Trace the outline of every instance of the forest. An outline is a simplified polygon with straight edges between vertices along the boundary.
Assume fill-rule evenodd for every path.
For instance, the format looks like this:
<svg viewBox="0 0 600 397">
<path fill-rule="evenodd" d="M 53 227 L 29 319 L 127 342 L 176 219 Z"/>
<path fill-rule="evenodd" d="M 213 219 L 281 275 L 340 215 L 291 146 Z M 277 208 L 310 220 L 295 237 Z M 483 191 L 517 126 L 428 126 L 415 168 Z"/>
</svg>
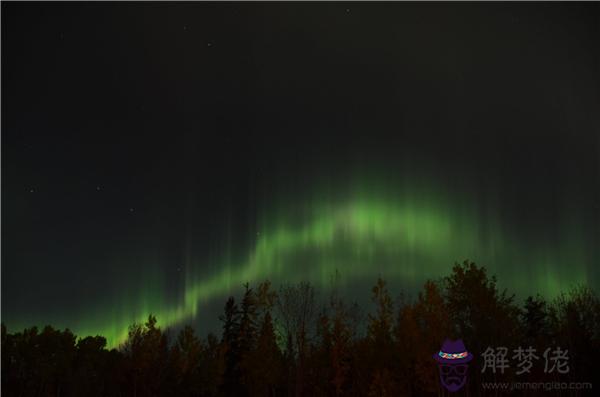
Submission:
<svg viewBox="0 0 600 397">
<path fill-rule="evenodd" d="M 575 286 L 551 299 L 536 295 L 519 300 L 507 290 L 499 288 L 496 278 L 474 262 L 454 263 L 450 275 L 425 282 L 416 297 L 393 296 L 383 279 L 373 280 L 371 307 L 363 308 L 340 297 L 333 287 L 324 298 L 308 283 L 288 284 L 275 287 L 268 281 L 255 285 L 240 286 L 240 298 L 229 297 L 220 316 L 221 333 L 199 336 L 189 324 L 175 330 L 161 329 L 159 320 L 150 313 L 146 323 L 130 325 L 127 340 L 117 348 L 108 349 L 106 340 L 102 335 L 79 337 L 69 330 L 33 327 L 9 334 L 2 324 L 2 396 L 216 396 L 364 396 L 521 395 L 592 395 L 600 370 L 600 301 L 596 292 L 587 286 Z M 462 339 L 474 358 L 469 364 L 467 384 L 456 393 L 450 393 L 442 387 L 437 363 L 433 358 L 446 338 Z M 506 348 L 508 353 L 503 370 L 485 370 L 484 353 L 489 349 Z M 561 371 L 549 367 L 544 352 L 558 348 L 567 352 Z M 534 349 L 537 357 L 527 372 L 512 353 L 520 348 Z M 538 385 L 571 385 L 576 382 L 578 388 L 546 390 Z M 513 386 L 517 383 L 522 387 L 518 390 L 502 389 L 501 385 Z"/>
</svg>

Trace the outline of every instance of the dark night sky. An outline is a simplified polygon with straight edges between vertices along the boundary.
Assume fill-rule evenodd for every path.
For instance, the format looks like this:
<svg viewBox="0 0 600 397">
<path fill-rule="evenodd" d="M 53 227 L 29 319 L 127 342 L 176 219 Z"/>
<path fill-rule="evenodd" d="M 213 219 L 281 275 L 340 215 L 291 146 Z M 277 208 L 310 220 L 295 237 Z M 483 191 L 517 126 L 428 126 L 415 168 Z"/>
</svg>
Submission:
<svg viewBox="0 0 600 397">
<path fill-rule="evenodd" d="M 576 242 L 545 255 L 582 259 L 573 270 L 592 286 L 599 287 L 600 233 L 600 155 L 599 4 L 536 4 L 498 3 L 477 4 L 393 3 L 216 4 L 2 3 L 2 316 L 10 328 L 46 322 L 88 329 L 85 313 L 105 312 L 108 305 L 119 307 L 125 324 L 141 310 L 134 296 L 150 294 L 157 280 L 143 278 L 151 262 L 169 302 L 175 302 L 189 272 L 216 272 L 224 251 L 240 256 L 251 249 L 260 218 L 277 219 L 275 208 L 286 208 L 327 191 L 324 201 L 334 202 L 331 192 L 351 187 L 362 173 L 394 177 L 428 175 L 450 198 L 463 193 L 501 221 L 503 230 L 544 247 L 555 246 L 568 233 Z M 226 287 L 213 296 L 221 306 Z M 571 263 L 553 264 L 568 270 Z M 371 277 L 362 286 L 368 293 Z M 268 277 L 269 273 L 254 271 L 257 276 Z"/>
</svg>

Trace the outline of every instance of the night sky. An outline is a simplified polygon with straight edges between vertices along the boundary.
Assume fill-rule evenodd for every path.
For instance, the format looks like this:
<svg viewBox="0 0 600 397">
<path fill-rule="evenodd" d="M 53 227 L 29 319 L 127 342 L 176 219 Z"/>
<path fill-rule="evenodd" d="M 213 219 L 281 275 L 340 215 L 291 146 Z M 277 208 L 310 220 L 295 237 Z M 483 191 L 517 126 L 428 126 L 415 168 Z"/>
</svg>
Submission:
<svg viewBox="0 0 600 397">
<path fill-rule="evenodd" d="M 540 293 L 550 298 L 576 284 L 600 288 L 600 4 L 303 3 L 257 4 L 66 3 L 62 5 L 2 2 L 2 320 L 11 331 L 36 324 L 70 328 L 79 335 L 102 333 L 114 344 L 123 339 L 128 325 L 154 312 L 163 327 L 192 323 L 201 331 L 219 330 L 218 315 L 228 294 L 240 294 L 243 284 L 270 279 L 275 286 L 307 279 L 326 295 L 337 269 L 344 293 L 367 309 L 370 288 L 381 274 L 395 293 L 415 294 L 425 280 L 449 275 L 453 262 L 471 259 L 498 276 L 499 284 L 522 298 Z"/>
</svg>

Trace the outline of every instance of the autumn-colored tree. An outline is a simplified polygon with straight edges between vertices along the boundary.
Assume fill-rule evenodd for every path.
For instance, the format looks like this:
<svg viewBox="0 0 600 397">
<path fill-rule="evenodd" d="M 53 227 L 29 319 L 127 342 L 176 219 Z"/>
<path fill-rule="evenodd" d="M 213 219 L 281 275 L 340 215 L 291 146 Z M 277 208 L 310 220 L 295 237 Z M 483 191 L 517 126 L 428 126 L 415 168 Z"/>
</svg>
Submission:
<svg viewBox="0 0 600 397">
<path fill-rule="evenodd" d="M 278 297 L 277 292 L 272 289 L 271 281 L 267 280 L 260 283 L 257 288 L 255 296 L 256 296 L 256 311 L 258 320 L 262 323 L 265 315 L 268 313 L 272 314 L 273 309 Z"/>
<path fill-rule="evenodd" d="M 138 324 L 134 324 L 130 327 L 127 341 L 123 345 L 123 353 L 127 362 L 130 385 L 133 397 L 142 396 L 152 396 L 157 394 L 167 373 L 166 368 L 168 353 L 168 340 L 166 335 L 157 326 L 157 320 L 155 316 L 149 315 L 148 319 L 144 325 Z"/>
<path fill-rule="evenodd" d="M 312 328 L 315 317 L 315 294 L 314 289 L 308 282 L 302 282 L 297 285 L 293 285 L 287 284 L 282 286 L 278 295 L 277 307 L 278 311 L 278 318 L 281 324 L 283 332 L 283 338 L 286 342 L 286 356 L 288 368 L 295 370 L 293 380 L 289 373 L 289 391 L 294 390 L 295 396 L 302 396 L 305 383 L 305 372 L 306 362 L 309 345 L 310 332 Z"/>
<path fill-rule="evenodd" d="M 311 352 L 310 365 L 311 395 L 348 395 L 351 389 L 353 365 L 355 357 L 353 349 L 356 335 L 357 305 L 347 305 L 340 297 L 334 284 L 330 297 L 329 304 L 323 308 L 318 317 L 315 343 Z"/>
<path fill-rule="evenodd" d="M 521 340 L 520 309 L 514 304 L 514 295 L 508 293 L 506 289 L 501 292 L 498 290 L 495 276 L 488 277 L 486 269 L 466 260 L 462 264 L 455 263 L 451 274 L 443 279 L 445 298 L 451 323 L 453 327 L 451 335 L 453 339 L 462 338 L 470 351 L 483 353 L 487 348 L 505 347 L 508 349 L 519 346 Z M 471 371 L 470 380 L 470 385 L 478 385 L 482 380 L 493 381 L 500 381 L 499 374 L 489 371 L 483 374 L 479 371 Z M 514 381 L 515 372 L 509 371 L 501 375 L 501 381 Z"/>
<path fill-rule="evenodd" d="M 199 373 L 202 356 L 204 352 L 204 348 L 201 341 L 196 335 L 192 327 L 187 324 L 179 333 L 170 351 L 169 362 L 169 377 L 173 384 L 172 391 L 182 396 L 196 396 L 200 394 L 201 388 Z"/>
<path fill-rule="evenodd" d="M 392 397 L 398 395 L 396 383 L 391 374 L 390 370 L 386 368 L 380 368 L 375 371 L 373 378 L 370 384 L 368 396 L 371 397 Z"/>
<path fill-rule="evenodd" d="M 331 343 L 330 356 L 331 377 L 330 382 L 333 386 L 335 396 L 347 395 L 348 391 L 353 356 L 352 353 L 353 337 L 355 337 L 356 331 L 355 322 L 356 306 L 348 306 L 335 294 L 330 301 L 331 313 L 331 324 L 330 339 Z"/>
<path fill-rule="evenodd" d="M 451 274 L 439 282 L 427 281 L 414 300 L 402 298 L 394 303 L 383 279 L 379 279 L 371 292 L 375 308 L 359 328 L 356 306 L 348 305 L 333 290 L 330 300 L 316 317 L 314 291 L 309 284 L 284 285 L 276 295 L 266 281 L 255 289 L 246 284 L 240 308 L 231 297 L 224 306 L 222 338 L 210 334 L 204 339 L 197 337 L 190 326 L 184 326 L 169 345 L 168 329 L 163 332 L 152 314 L 144 324 L 132 324 L 126 341 L 117 349 L 107 350 L 103 336 L 88 336 L 78 339 L 68 330 L 58 330 L 48 326 L 39 331 L 35 326 L 12 334 L 2 325 L 2 395 L 25 397 L 105 396 L 110 397 L 190 396 L 207 397 L 238 396 L 416 396 L 447 395 L 446 391 L 438 386 L 438 372 L 432 356 L 446 337 L 463 339 L 468 350 L 478 355 L 486 347 L 535 347 L 541 362 L 517 380 L 525 382 L 592 382 L 600 369 L 596 360 L 600 353 L 600 299 L 589 287 L 579 286 L 547 302 L 542 296 L 528 297 L 520 308 L 516 306 L 511 295 L 498 291 L 495 278 L 487 276 L 485 269 L 467 261 L 461 265 L 455 265 Z M 458 395 L 502 395 L 499 390 L 483 390 L 480 385 L 483 380 L 515 381 L 514 370 L 501 375 L 482 374 L 474 364 L 469 370 L 469 383 Z M 558 349 L 568 352 L 569 373 L 544 372 L 544 351 Z M 566 391 L 560 395 L 584 396 L 580 390 Z M 528 390 L 527 396 L 543 395 L 541 390 Z"/>
<path fill-rule="evenodd" d="M 243 381 L 250 396 L 275 396 L 283 373 L 282 368 L 283 364 L 281 352 L 278 345 L 271 313 L 277 294 L 272 290 L 269 280 L 260 284 L 255 292 L 246 285 L 246 290 L 242 304 L 241 328 L 240 333 L 243 353 L 241 365 Z"/>
<path fill-rule="evenodd" d="M 247 355 L 243 365 L 245 376 L 245 383 L 251 396 L 276 396 L 283 373 L 283 361 L 281 352 L 277 344 L 275 332 L 271 315 L 268 311 L 264 317 L 258 335 L 255 348 Z"/>
<path fill-rule="evenodd" d="M 330 382 L 332 371 L 330 365 L 330 359 L 332 343 L 330 318 L 327 307 L 323 307 L 317 317 L 316 324 L 315 343 L 311 351 L 309 366 L 309 377 L 311 380 L 311 391 L 314 396 L 325 396 L 331 394 L 331 386 Z"/>
<path fill-rule="evenodd" d="M 394 329 L 398 361 L 398 374 L 399 387 L 402 391 L 402 395 L 412 395 L 416 392 L 418 380 L 415 375 L 417 371 L 417 362 L 419 355 L 423 354 L 424 348 L 421 333 L 421 328 L 418 322 L 418 315 L 414 312 L 416 311 L 415 304 L 407 302 L 402 302 L 399 310 L 397 323 Z"/>
<path fill-rule="evenodd" d="M 385 396 L 397 394 L 398 385 L 391 373 L 396 371 L 398 361 L 395 356 L 392 330 L 394 321 L 394 304 L 387 288 L 386 283 L 382 278 L 378 278 L 376 284 L 372 289 L 372 300 L 375 304 L 376 310 L 375 314 L 369 314 L 368 318 L 367 337 L 372 353 L 370 359 L 372 366 L 372 374 L 371 385 L 369 389 L 369 395 Z"/>
<path fill-rule="evenodd" d="M 488 346 L 509 346 L 517 339 L 519 331 L 519 310 L 514 303 L 514 295 L 509 294 L 507 290 L 499 291 L 497 287 L 496 276 L 488 277 L 486 269 L 466 260 L 462 265 L 457 263 L 453 267 L 451 275 L 444 278 L 445 296 L 451 323 L 454 325 L 453 336 L 463 338 L 473 350 L 482 351 Z"/>
<path fill-rule="evenodd" d="M 405 303 L 401 306 L 395 331 L 396 341 L 402 374 L 401 378 L 403 385 L 402 390 L 408 390 L 410 394 L 434 393 L 439 389 L 439 383 L 437 369 L 435 363 L 431 358 L 432 354 L 439 348 L 439 344 L 450 334 L 449 318 L 446 305 L 439 284 L 428 280 L 424 285 L 423 291 L 419 292 L 417 301 L 413 303 Z"/>
<path fill-rule="evenodd" d="M 372 289 L 372 300 L 376 307 L 376 314 L 368 314 L 368 336 L 373 342 L 375 346 L 381 349 L 390 347 L 392 343 L 392 331 L 394 316 L 393 301 L 387 289 L 386 283 L 382 278 L 378 278 L 376 285 Z"/>
</svg>

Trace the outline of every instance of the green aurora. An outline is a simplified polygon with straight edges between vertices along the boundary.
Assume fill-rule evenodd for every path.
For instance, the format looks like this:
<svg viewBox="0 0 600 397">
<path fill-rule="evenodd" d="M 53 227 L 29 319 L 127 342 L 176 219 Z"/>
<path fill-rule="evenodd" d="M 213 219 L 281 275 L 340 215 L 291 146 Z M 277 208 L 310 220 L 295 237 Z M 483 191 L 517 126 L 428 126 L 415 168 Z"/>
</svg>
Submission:
<svg viewBox="0 0 600 397">
<path fill-rule="evenodd" d="M 497 275 L 501 286 L 521 296 L 538 293 L 551 297 L 575 284 L 594 284 L 588 271 L 593 260 L 576 211 L 570 211 L 568 224 L 557 228 L 566 232 L 557 237 L 560 242 L 530 237 L 534 230 L 517 230 L 490 209 L 498 205 L 488 196 L 487 207 L 465 194 L 448 194 L 446 189 L 435 189 L 414 181 L 399 184 L 402 188 L 384 182 L 376 184 L 362 184 L 362 189 L 332 189 L 322 188 L 311 197 L 300 196 L 294 205 L 277 205 L 261 210 L 250 246 L 239 254 L 231 241 L 216 260 L 207 259 L 220 266 L 201 266 L 190 256 L 185 266 L 182 292 L 175 299 L 170 295 L 158 266 L 150 267 L 139 283 L 142 288 L 117 296 L 92 312 L 95 316 L 70 314 L 57 325 L 68 327 L 80 336 L 100 334 L 106 337 L 110 346 L 116 346 L 125 340 L 129 324 L 145 321 L 149 313 L 156 315 L 162 327 L 176 326 L 202 317 L 204 304 L 238 293 L 244 282 L 252 284 L 268 279 L 277 287 L 281 283 L 308 280 L 320 289 L 328 289 L 334 272 L 340 272 L 342 287 L 349 287 L 360 281 L 372 283 L 379 276 L 408 290 L 417 291 L 426 279 L 437 279 L 449 273 L 453 263 L 467 258 L 487 267 L 490 273 Z M 204 269 L 218 269 L 209 273 Z M 558 266 L 568 262 L 570 266 Z"/>
</svg>

